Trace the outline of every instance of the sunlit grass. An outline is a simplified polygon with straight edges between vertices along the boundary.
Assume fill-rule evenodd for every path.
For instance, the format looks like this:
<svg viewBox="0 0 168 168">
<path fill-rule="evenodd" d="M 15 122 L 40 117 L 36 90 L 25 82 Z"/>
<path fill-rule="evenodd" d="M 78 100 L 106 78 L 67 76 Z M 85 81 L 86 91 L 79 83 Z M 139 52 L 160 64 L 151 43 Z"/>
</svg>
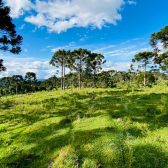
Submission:
<svg viewBox="0 0 168 168">
<path fill-rule="evenodd" d="M 164 86 L 155 86 L 150 89 L 141 90 L 97 89 L 81 89 L 61 91 L 41 92 L 25 95 L 10 96 L 1 98 L 0 103 L 0 167 L 38 168 L 72 168 L 80 167 L 83 168 L 93 168 L 101 167 L 105 168 L 118 167 L 123 167 L 127 168 L 132 167 L 156 167 L 164 168 L 168 167 L 168 114 L 168 88 Z"/>
</svg>

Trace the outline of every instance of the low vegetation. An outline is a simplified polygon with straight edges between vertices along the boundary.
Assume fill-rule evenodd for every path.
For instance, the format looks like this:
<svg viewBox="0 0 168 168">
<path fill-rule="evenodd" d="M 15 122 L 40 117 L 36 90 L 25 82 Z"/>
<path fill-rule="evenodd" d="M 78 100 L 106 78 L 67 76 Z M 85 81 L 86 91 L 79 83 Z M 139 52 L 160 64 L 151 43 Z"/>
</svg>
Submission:
<svg viewBox="0 0 168 168">
<path fill-rule="evenodd" d="M 104 89 L 96 89 L 91 88 L 53 91 L 48 92 L 44 91 L 35 93 L 15 95 L 1 98 L 0 107 L 0 167 L 5 168 L 13 168 L 17 167 L 22 168 L 38 168 L 36 167 L 45 168 L 75 168 L 79 167 L 84 168 L 95 168 L 99 167 L 106 168 L 116 167 L 135 168 L 139 167 L 164 168 L 168 167 L 168 127 L 168 89 L 165 85 L 160 83 L 152 88 L 140 89 L 135 90 L 110 88 Z"/>
</svg>

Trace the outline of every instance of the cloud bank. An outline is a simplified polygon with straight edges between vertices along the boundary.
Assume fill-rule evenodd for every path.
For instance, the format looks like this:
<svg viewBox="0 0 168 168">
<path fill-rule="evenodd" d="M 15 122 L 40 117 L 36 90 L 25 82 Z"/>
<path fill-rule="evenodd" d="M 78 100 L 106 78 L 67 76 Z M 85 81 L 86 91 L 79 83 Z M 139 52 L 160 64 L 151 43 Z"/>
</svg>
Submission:
<svg viewBox="0 0 168 168">
<path fill-rule="evenodd" d="M 48 31 L 51 32 L 62 33 L 60 32 L 65 31 L 70 28 L 77 27 L 87 27 L 91 26 L 93 28 L 98 28 L 100 29 L 107 24 L 111 24 L 116 25 L 122 18 L 121 14 L 119 13 L 124 4 L 137 4 L 133 1 L 129 1 L 125 2 L 124 0 L 40 0 L 35 0 L 34 4 L 31 0 L 3 0 L 7 5 L 11 7 L 11 16 L 14 18 L 18 18 L 26 12 L 28 12 L 24 20 L 35 25 L 39 28 L 43 26 L 47 27 Z"/>
</svg>

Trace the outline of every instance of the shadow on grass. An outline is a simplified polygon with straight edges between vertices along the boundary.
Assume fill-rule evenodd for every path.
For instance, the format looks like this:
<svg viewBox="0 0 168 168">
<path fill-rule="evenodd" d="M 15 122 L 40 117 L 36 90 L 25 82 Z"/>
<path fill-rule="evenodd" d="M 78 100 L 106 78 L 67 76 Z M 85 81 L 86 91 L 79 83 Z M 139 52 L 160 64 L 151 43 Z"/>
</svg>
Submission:
<svg viewBox="0 0 168 168">
<path fill-rule="evenodd" d="M 28 145 L 35 144 L 31 149 L 22 151 L 21 149 L 11 152 L 5 157 L 1 161 L 4 166 L 8 165 L 8 167 L 32 167 L 39 164 L 42 167 L 46 167 L 52 158 L 55 151 L 58 151 L 65 146 L 70 145 L 77 151 L 78 151 L 80 163 L 79 167 L 81 167 L 84 162 L 84 158 L 88 158 L 87 152 L 83 150 L 83 146 L 104 135 L 102 132 L 109 133 L 121 133 L 125 134 L 128 133 L 135 137 L 142 137 L 141 131 L 134 127 L 121 129 L 109 127 L 100 130 L 100 129 L 87 130 L 73 131 L 73 127 L 72 122 L 76 120 L 79 114 L 81 118 L 87 115 L 87 118 L 100 116 L 106 113 L 113 119 L 123 118 L 125 117 L 130 118 L 133 122 L 146 123 L 149 125 L 149 129 L 152 130 L 162 127 L 167 127 L 168 120 L 161 114 L 157 114 L 157 110 L 158 102 L 161 100 L 162 94 L 134 95 L 124 95 L 130 92 L 128 91 L 106 91 L 99 94 L 103 97 L 97 98 L 99 93 L 88 93 L 85 96 L 74 93 L 67 96 L 70 97 L 74 97 L 71 99 L 64 97 L 59 100 L 53 98 L 44 100 L 43 103 L 54 104 L 53 108 L 55 107 L 61 108 L 57 111 L 52 111 L 52 107 L 46 107 L 51 111 L 49 117 L 64 117 L 59 123 L 53 123 L 48 126 L 44 126 L 40 129 L 28 133 L 24 135 L 20 132 L 11 137 L 18 140 L 20 136 L 26 136 L 26 141 L 24 142 Z M 166 153 L 151 144 L 134 146 L 133 155 L 131 156 L 130 164 L 134 167 L 151 167 L 166 167 L 168 158 Z M 111 159 L 107 159 L 106 155 L 102 150 L 88 159 L 100 160 L 102 166 L 107 168 L 111 166 L 116 167 L 128 167 L 127 157 L 122 152 L 122 147 L 120 143 L 114 142 L 116 149 L 116 157 Z M 30 116 L 26 116 L 21 114 L 16 114 L 14 119 L 20 119 L 22 120 L 27 119 L 31 124 L 46 119 L 42 116 L 47 112 L 44 106 L 45 111 L 38 111 L 36 115 L 32 112 L 30 112 Z M 58 133 L 61 129 L 65 129 L 65 133 Z M 97 149 L 91 149 L 90 153 L 95 153 Z M 106 111 L 104 112 L 96 112 L 98 109 Z M 86 115 L 86 111 L 91 109 L 90 113 Z M 10 120 L 10 118 L 3 116 L 5 120 Z M 39 104 L 36 101 L 36 106 L 42 103 L 39 100 Z M 79 101 L 81 100 L 86 100 L 83 102 Z M 60 109 L 66 105 L 64 109 Z M 154 108 L 149 110 L 149 107 Z M 124 148 L 127 154 L 128 151 Z M 168 94 L 164 95 L 168 96 Z M 33 153 L 33 155 L 29 154 Z"/>
</svg>

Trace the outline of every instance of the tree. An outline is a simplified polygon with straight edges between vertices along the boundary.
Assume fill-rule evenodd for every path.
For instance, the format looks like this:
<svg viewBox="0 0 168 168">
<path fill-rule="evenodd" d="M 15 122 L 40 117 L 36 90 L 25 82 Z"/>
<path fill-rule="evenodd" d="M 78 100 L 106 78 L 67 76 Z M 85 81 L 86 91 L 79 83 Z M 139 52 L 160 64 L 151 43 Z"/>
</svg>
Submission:
<svg viewBox="0 0 168 168">
<path fill-rule="evenodd" d="M 152 52 L 142 52 L 144 53 L 140 53 L 136 54 L 134 59 L 132 59 L 132 62 L 136 62 L 135 61 L 143 63 L 143 65 L 142 65 L 144 68 L 144 86 L 146 89 L 146 67 L 148 63 L 149 65 L 149 61 L 154 55 L 154 53 Z"/>
<path fill-rule="evenodd" d="M 153 74 L 149 72 L 147 72 L 146 75 L 147 83 L 145 83 L 149 86 L 151 86 L 151 84 L 155 82 L 156 79 L 155 78 Z M 142 84 L 143 82 L 144 75 L 142 74 L 141 73 L 138 77 L 137 82 L 138 84 Z"/>
<path fill-rule="evenodd" d="M 86 49 L 79 48 L 78 50 L 75 50 L 71 53 L 73 53 L 73 56 L 75 60 L 75 62 L 73 66 L 73 69 L 77 71 L 78 73 L 79 71 L 79 88 L 81 88 L 81 77 L 82 71 L 83 71 L 86 64 L 86 58 L 92 53 Z"/>
<path fill-rule="evenodd" d="M 101 64 L 103 64 L 107 61 L 104 60 L 104 56 L 100 54 L 95 53 L 91 53 L 86 59 L 86 69 L 87 67 L 89 68 L 93 71 L 94 75 L 94 87 L 96 87 L 96 76 L 95 78 L 96 72 L 97 72 L 102 69 Z"/>
<path fill-rule="evenodd" d="M 162 54 L 160 54 L 160 56 L 156 58 L 155 63 L 157 63 L 161 66 L 159 67 L 168 74 L 168 51 Z"/>
<path fill-rule="evenodd" d="M 162 42 L 165 49 L 166 48 L 168 47 L 168 26 L 166 26 L 158 32 L 157 33 L 153 33 L 151 36 L 150 43 L 152 47 L 156 47 L 157 44 L 160 39 L 161 44 Z"/>
<path fill-rule="evenodd" d="M 48 80 L 51 81 L 52 88 L 56 88 L 57 89 L 56 85 L 58 80 L 58 79 L 54 74 L 54 76 L 49 78 Z"/>
<path fill-rule="evenodd" d="M 16 27 L 12 22 L 12 18 L 9 16 L 10 12 L 10 8 L 7 6 L 3 6 L 2 0 L 0 0 L 0 28 L 0 32 L 2 35 L 2 37 L 0 39 L 0 49 L 4 51 L 10 51 L 12 53 L 17 54 L 21 52 L 21 48 L 19 46 L 22 42 L 22 36 L 16 34 L 15 27 Z M 9 50 L 9 45 L 11 45 L 11 47 Z"/>
<path fill-rule="evenodd" d="M 26 78 L 30 87 L 28 90 L 32 90 L 32 81 L 35 81 L 36 79 L 36 74 L 33 72 L 27 72 L 25 76 L 25 80 Z"/>
<path fill-rule="evenodd" d="M 5 93 L 6 96 L 9 90 L 9 88 L 11 84 L 10 85 L 11 81 L 11 77 L 4 77 L 0 79 L 0 84 L 3 88 L 3 90 Z"/>
<path fill-rule="evenodd" d="M 0 72 L 3 71 L 7 70 L 6 69 L 3 65 L 3 61 L 4 60 L 0 59 Z"/>
<path fill-rule="evenodd" d="M 12 82 L 15 87 L 16 93 L 17 95 L 18 93 L 18 82 L 24 81 L 23 80 L 23 79 L 22 75 L 13 75 L 11 78 L 11 84 Z"/>
<path fill-rule="evenodd" d="M 12 18 L 9 16 L 10 12 L 10 8 L 7 6 L 3 6 L 2 0 L 0 0 L 0 34 L 2 34 L 2 37 L 0 37 L 0 50 L 7 51 L 8 51 L 14 54 L 19 54 L 21 52 L 21 48 L 19 46 L 22 42 L 22 36 L 16 34 L 15 27 L 16 27 L 12 22 Z M 7 70 L 6 69 L 3 65 L 3 61 L 1 58 L 0 63 L 0 72 L 3 71 Z M 11 45 L 11 47 L 9 50 L 9 45 Z"/>
<path fill-rule="evenodd" d="M 60 65 L 62 69 L 61 74 L 61 88 L 63 91 L 63 87 L 65 91 L 65 72 L 66 62 L 67 58 L 70 53 L 70 49 L 69 51 L 61 50 L 57 50 L 59 51 L 56 51 L 54 55 L 52 57 L 51 61 L 48 63 L 52 65 L 52 66 L 56 66 L 58 69 Z M 64 84 L 63 81 L 63 75 L 64 77 Z"/>
</svg>

